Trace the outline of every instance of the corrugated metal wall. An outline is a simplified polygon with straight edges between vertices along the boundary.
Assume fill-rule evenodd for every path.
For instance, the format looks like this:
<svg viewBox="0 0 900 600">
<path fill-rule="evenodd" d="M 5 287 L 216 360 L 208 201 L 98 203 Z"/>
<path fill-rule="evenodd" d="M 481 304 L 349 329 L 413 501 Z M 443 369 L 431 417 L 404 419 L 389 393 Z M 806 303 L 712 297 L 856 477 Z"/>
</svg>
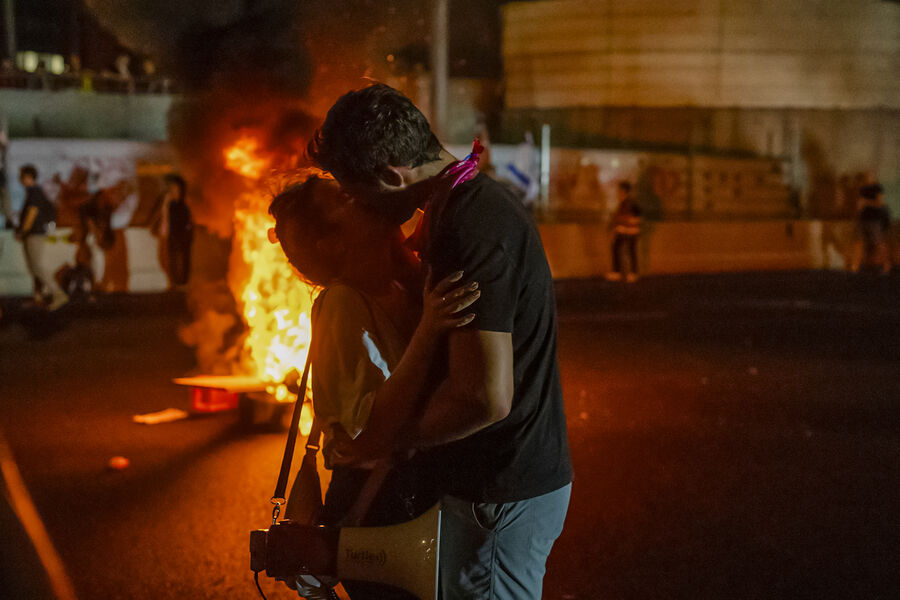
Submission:
<svg viewBox="0 0 900 600">
<path fill-rule="evenodd" d="M 559 0 L 508 4 L 503 8 L 504 34 L 503 46 L 507 108 L 538 108 L 606 106 L 792 107 L 797 108 L 900 108 L 900 5 L 876 0 Z"/>
</svg>

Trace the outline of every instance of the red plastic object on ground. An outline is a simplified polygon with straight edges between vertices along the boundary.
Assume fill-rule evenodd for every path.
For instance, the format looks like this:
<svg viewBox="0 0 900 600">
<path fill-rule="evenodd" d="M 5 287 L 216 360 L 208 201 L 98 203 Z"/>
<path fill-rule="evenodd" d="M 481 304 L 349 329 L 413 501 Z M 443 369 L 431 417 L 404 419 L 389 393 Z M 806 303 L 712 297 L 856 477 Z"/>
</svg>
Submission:
<svg viewBox="0 0 900 600">
<path fill-rule="evenodd" d="M 234 376 L 199 376 L 173 379 L 174 383 L 190 387 L 191 399 L 191 411 L 197 413 L 209 413 L 237 409 L 240 394 L 265 390 L 267 385 L 256 377 Z"/>
<path fill-rule="evenodd" d="M 238 404 L 238 394 L 233 392 L 211 388 L 197 387 L 191 387 L 191 411 L 205 413 L 236 409 Z"/>
</svg>

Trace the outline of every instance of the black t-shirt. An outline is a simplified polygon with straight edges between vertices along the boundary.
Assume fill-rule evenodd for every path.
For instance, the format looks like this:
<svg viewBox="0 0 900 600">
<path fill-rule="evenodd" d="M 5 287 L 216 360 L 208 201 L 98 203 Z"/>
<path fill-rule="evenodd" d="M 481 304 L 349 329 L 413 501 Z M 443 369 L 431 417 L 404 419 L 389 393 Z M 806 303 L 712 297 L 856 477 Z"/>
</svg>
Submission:
<svg viewBox="0 0 900 600">
<path fill-rule="evenodd" d="M 175 239 L 179 241 L 189 241 L 191 237 L 193 224 L 191 216 L 191 212 L 186 202 L 182 198 L 171 202 L 169 206 L 169 233 L 170 239 Z"/>
<path fill-rule="evenodd" d="M 867 205 L 859 212 L 859 220 L 863 222 L 870 222 L 875 223 L 884 230 L 890 229 L 890 214 L 888 208 L 885 206 L 879 206 Z"/>
<path fill-rule="evenodd" d="M 49 224 L 56 220 L 56 209 L 38 185 L 34 185 L 26 188 L 25 200 L 20 219 L 23 225 L 28 212 L 32 207 L 37 209 L 37 214 L 29 231 L 24 233 L 25 235 L 34 234 L 46 234 Z"/>
<path fill-rule="evenodd" d="M 471 501 L 498 503 L 527 499 L 559 489 L 573 480 L 557 356 L 557 332 L 555 296 L 551 274 L 536 226 L 522 204 L 509 191 L 485 175 L 481 174 L 456 188 L 445 202 L 428 210 L 428 239 L 423 258 L 433 268 L 436 282 L 455 270 L 463 269 L 465 281 L 478 281 L 482 296 L 472 307 L 476 317 L 471 327 L 486 331 L 511 332 L 514 355 L 514 395 L 510 414 L 505 419 L 466 438 L 437 449 L 447 493 Z"/>
</svg>

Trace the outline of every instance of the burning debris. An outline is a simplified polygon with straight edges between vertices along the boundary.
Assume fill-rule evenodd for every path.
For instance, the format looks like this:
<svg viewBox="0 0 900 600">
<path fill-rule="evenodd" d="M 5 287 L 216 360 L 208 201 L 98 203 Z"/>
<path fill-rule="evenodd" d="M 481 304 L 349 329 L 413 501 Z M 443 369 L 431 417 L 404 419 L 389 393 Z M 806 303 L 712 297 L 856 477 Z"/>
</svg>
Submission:
<svg viewBox="0 0 900 600">
<path fill-rule="evenodd" d="M 313 297 L 312 290 L 298 280 L 280 247 L 270 243 L 267 232 L 275 223 L 267 211 L 271 195 L 259 179 L 268 169 L 269 161 L 257 152 L 258 144 L 253 138 L 243 136 L 223 152 L 226 166 L 248 180 L 245 191 L 239 195 L 235 203 L 233 227 L 232 256 L 228 280 L 248 329 L 242 341 L 239 359 L 241 370 L 254 374 L 264 381 L 272 383 L 267 391 L 280 401 L 293 400 L 285 383 L 290 373 L 304 365 L 310 337 L 309 313 Z"/>
<path fill-rule="evenodd" d="M 240 315 L 244 326 L 235 337 L 237 321 L 232 315 L 207 305 L 194 322 L 181 330 L 182 341 L 196 346 L 201 369 L 207 373 L 243 376 L 242 381 L 253 380 L 248 390 L 255 393 L 264 390 L 268 396 L 278 402 L 293 402 L 297 396 L 289 390 L 289 383 L 305 362 L 311 334 L 309 317 L 314 291 L 297 278 L 279 246 L 270 243 L 267 232 L 275 224 L 268 212 L 272 185 L 279 185 L 280 176 L 276 166 L 294 166 L 295 155 L 267 151 L 258 136 L 244 130 L 218 154 L 226 173 L 223 177 L 231 196 L 231 245 L 227 281 L 234 308 Z M 192 386 L 194 394 L 211 387 L 228 391 L 231 384 L 220 377 L 218 384 L 203 383 L 196 377 L 177 382 Z M 311 426 L 311 410 L 306 405 L 300 429 L 305 435 Z M 302 177 L 306 171 L 288 168 L 292 177 Z M 196 288 L 195 292 L 210 292 L 210 286 Z"/>
<path fill-rule="evenodd" d="M 420 3 L 408 0 L 400 11 L 396 3 L 354 0 L 339 5 L 321 0 L 197 1 L 169 0 L 85 0 L 88 7 L 125 45 L 154 57 L 162 67 L 175 76 L 185 93 L 175 100 L 169 114 L 169 138 L 178 160 L 179 170 L 191 184 L 189 201 L 196 223 L 208 233 L 231 242 L 227 276 L 218 273 L 206 276 L 195 267 L 188 301 L 196 319 L 180 331 L 181 340 L 196 348 L 200 373 L 258 378 L 272 399 L 293 401 L 288 384 L 293 372 L 303 368 L 310 337 L 310 310 L 314 293 L 296 277 L 278 245 L 269 244 L 266 231 L 274 224 L 267 211 L 273 188 L 286 178 L 295 179 L 308 172 L 302 154 L 322 115 L 338 95 L 364 84 L 367 77 L 389 78 L 392 67 L 383 56 L 423 36 L 425 9 Z M 195 263 L 204 261 L 201 249 L 195 243 Z M 302 427 L 307 430 L 310 422 L 307 410 Z"/>
</svg>

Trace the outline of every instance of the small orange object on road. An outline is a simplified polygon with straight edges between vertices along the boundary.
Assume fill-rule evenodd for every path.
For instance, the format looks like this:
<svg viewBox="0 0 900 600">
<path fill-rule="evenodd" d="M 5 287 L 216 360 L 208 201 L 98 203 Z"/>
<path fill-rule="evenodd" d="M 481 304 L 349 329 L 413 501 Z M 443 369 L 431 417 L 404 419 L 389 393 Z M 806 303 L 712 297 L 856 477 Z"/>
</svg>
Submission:
<svg viewBox="0 0 900 600">
<path fill-rule="evenodd" d="M 120 456 L 115 456 L 110 458 L 108 464 L 109 468 L 116 470 L 122 470 L 126 468 L 130 465 L 130 461 L 126 457 Z"/>
</svg>

